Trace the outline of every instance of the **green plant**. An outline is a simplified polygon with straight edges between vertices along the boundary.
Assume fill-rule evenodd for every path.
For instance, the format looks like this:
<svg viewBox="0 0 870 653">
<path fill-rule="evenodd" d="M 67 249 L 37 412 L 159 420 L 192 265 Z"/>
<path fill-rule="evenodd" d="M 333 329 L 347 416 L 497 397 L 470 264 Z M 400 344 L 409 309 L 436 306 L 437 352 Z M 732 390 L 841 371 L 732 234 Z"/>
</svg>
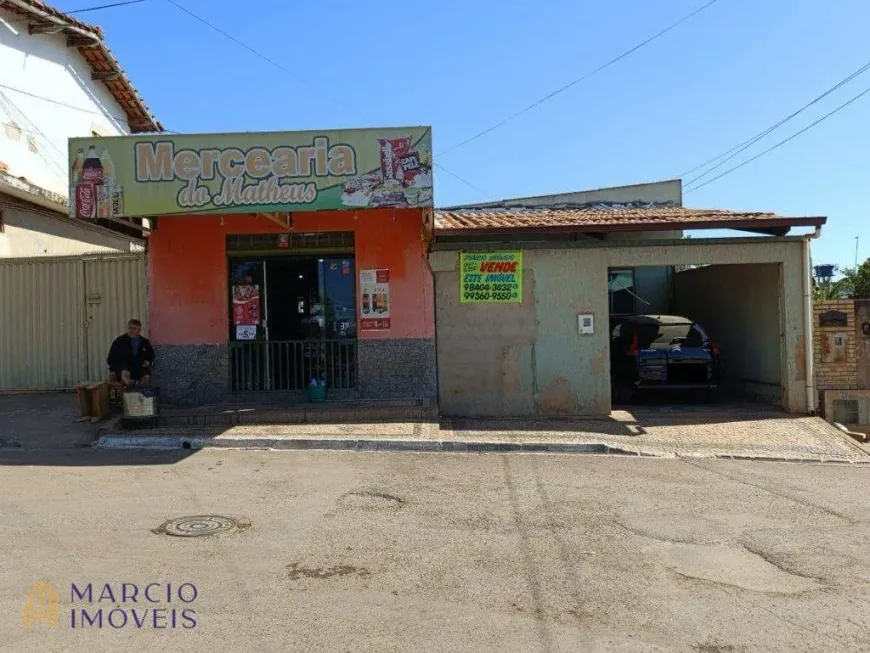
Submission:
<svg viewBox="0 0 870 653">
<path fill-rule="evenodd" d="M 847 268 L 841 271 L 841 277 L 836 280 L 823 280 L 813 277 L 813 295 L 815 299 L 849 299 L 870 298 L 870 259 L 866 259 L 858 268 Z"/>
</svg>

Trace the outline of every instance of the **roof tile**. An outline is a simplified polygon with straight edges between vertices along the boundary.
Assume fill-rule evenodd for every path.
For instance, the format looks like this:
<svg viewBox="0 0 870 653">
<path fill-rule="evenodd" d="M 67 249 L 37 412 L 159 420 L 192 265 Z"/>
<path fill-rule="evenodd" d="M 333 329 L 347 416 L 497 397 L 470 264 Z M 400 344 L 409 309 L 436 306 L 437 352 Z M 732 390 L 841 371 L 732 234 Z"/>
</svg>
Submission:
<svg viewBox="0 0 870 653">
<path fill-rule="evenodd" d="M 790 218 L 767 212 L 746 212 L 715 209 L 697 209 L 672 206 L 599 205 L 562 208 L 492 208 L 435 210 L 435 227 L 437 231 L 489 230 L 510 231 L 561 228 L 594 231 L 657 229 L 686 229 L 704 225 L 709 228 L 719 225 L 724 229 L 736 225 L 756 224 L 769 226 L 824 223 L 825 218 Z"/>
</svg>

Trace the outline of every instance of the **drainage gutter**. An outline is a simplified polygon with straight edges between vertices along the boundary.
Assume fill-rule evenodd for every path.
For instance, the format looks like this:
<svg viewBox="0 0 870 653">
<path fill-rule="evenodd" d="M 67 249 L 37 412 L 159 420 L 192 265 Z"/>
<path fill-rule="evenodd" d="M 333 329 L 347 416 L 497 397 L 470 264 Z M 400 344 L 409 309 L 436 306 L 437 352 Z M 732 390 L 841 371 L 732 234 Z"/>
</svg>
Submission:
<svg viewBox="0 0 870 653">
<path fill-rule="evenodd" d="M 812 287 L 812 273 L 810 247 L 810 240 L 818 238 L 821 234 L 821 227 L 816 226 L 814 232 L 802 237 L 803 266 L 804 305 L 805 366 L 806 370 L 806 392 L 807 414 L 816 414 L 816 406 L 813 346 L 813 310 Z"/>
</svg>

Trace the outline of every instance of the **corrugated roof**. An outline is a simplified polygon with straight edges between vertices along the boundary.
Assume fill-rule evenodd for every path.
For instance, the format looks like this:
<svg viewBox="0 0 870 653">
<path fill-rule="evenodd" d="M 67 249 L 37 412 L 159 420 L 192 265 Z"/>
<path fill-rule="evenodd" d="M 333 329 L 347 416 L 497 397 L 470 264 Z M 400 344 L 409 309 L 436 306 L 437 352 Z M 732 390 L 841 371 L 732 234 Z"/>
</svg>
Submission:
<svg viewBox="0 0 870 653">
<path fill-rule="evenodd" d="M 75 47 L 91 67 L 94 73 L 103 73 L 110 78 L 101 80 L 123 109 L 128 119 L 132 133 L 151 132 L 162 132 L 163 128 L 153 115 L 103 40 L 103 33 L 100 27 L 83 22 L 48 5 L 40 0 L 9 0 L 0 3 L 1 8 L 29 19 L 30 33 L 59 26 L 59 32 L 67 36 L 69 47 Z"/>
<path fill-rule="evenodd" d="M 750 212 L 715 209 L 697 209 L 674 206 L 641 206 L 621 204 L 614 205 L 598 204 L 593 206 L 549 208 L 496 208 L 435 210 L 435 230 L 440 234 L 481 232 L 550 231 L 560 230 L 593 232 L 727 228 L 753 228 L 766 229 L 799 226 L 819 226 L 825 223 L 825 217 L 786 217 L 768 212 Z"/>
</svg>

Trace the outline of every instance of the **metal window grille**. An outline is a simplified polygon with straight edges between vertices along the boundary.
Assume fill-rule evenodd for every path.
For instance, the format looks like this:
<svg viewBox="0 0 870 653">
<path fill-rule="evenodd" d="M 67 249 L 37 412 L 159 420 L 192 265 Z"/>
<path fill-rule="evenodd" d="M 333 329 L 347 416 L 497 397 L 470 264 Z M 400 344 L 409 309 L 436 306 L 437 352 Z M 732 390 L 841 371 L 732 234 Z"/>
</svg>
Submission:
<svg viewBox="0 0 870 653">
<path fill-rule="evenodd" d="M 298 252 L 348 249 L 353 250 L 355 242 L 354 232 L 335 232 L 291 233 L 285 233 L 247 234 L 227 235 L 227 252 L 250 252 L 276 250 L 285 250 Z"/>
<path fill-rule="evenodd" d="M 848 399 L 835 399 L 833 403 L 834 421 L 844 425 L 851 424 L 859 424 L 859 404 L 858 400 Z"/>
</svg>

